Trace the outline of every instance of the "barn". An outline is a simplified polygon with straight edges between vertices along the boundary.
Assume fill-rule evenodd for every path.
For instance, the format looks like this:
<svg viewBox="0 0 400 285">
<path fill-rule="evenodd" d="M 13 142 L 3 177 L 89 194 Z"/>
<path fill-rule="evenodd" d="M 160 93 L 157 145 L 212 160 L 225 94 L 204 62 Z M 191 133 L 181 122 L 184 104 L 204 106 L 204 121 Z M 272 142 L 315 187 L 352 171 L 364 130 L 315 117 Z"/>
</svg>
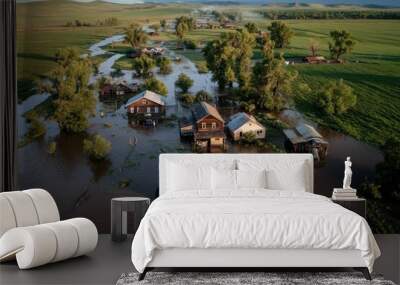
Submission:
<svg viewBox="0 0 400 285">
<path fill-rule="evenodd" d="M 298 124 L 295 128 L 289 129 L 283 129 L 286 139 L 285 144 L 286 149 L 291 152 L 302 153 L 312 153 L 315 160 L 322 160 L 326 157 L 328 150 L 328 142 L 324 140 L 322 136 L 316 129 L 311 126 L 307 124 Z"/>
</svg>

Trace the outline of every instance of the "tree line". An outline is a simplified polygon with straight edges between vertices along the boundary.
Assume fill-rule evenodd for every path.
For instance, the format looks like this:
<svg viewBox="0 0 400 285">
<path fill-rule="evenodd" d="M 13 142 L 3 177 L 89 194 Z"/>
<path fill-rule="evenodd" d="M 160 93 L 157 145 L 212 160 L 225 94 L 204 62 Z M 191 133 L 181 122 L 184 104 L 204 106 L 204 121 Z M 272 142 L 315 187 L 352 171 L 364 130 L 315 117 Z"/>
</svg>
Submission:
<svg viewBox="0 0 400 285">
<path fill-rule="evenodd" d="M 118 18 L 114 17 L 110 17 L 103 20 L 98 20 L 94 23 L 92 23 L 77 19 L 73 21 L 69 21 L 64 25 L 67 27 L 83 27 L 102 26 L 116 26 L 120 23 L 119 22 Z"/>
<path fill-rule="evenodd" d="M 259 12 L 267 19 L 276 20 L 299 19 L 313 19 L 317 20 L 322 19 L 400 19 L 400 11 L 380 10 L 360 10 L 362 11 L 342 10 L 329 11 L 319 10 L 299 10 L 294 10 L 263 11 Z"/>
<path fill-rule="evenodd" d="M 249 29 L 245 28 L 239 29 L 233 32 L 223 33 L 220 38 L 207 43 L 203 50 L 208 69 L 212 72 L 212 78 L 218 85 L 220 91 L 228 90 L 237 97 L 243 109 L 251 113 L 257 109 L 273 111 L 279 111 L 289 104 L 293 96 L 300 93 L 313 93 L 318 95 L 314 104 L 328 115 L 343 113 L 356 104 L 357 99 L 351 87 L 342 80 L 329 82 L 318 90 L 312 91 L 308 85 L 304 83 L 300 84 L 298 80 L 298 72 L 286 65 L 283 54 L 275 51 L 276 47 L 286 47 L 292 34 L 288 26 L 281 22 L 273 22 L 269 28 L 270 33 L 264 33 L 260 42 L 262 53 L 261 60 L 253 62 L 252 58 L 256 44 L 255 33 L 250 33 L 258 30 L 252 25 L 246 24 Z M 330 44 L 331 54 L 337 58 L 350 50 L 354 43 L 350 40 L 350 34 L 345 31 L 334 31 L 330 33 L 333 40 Z"/>
</svg>

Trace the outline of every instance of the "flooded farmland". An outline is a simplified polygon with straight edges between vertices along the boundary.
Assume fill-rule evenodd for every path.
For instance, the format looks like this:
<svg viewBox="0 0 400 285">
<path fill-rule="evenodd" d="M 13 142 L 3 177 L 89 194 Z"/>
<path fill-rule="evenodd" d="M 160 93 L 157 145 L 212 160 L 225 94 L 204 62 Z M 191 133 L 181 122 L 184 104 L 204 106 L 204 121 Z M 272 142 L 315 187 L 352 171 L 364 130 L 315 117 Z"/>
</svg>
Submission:
<svg viewBox="0 0 400 285">
<path fill-rule="evenodd" d="M 181 62 L 172 64 L 173 72 L 168 75 L 155 75 L 167 85 L 169 91 L 166 100 L 168 118 L 153 128 L 146 128 L 136 125 L 129 121 L 122 102 L 102 102 L 97 99 L 96 116 L 90 119 L 90 126 L 87 131 L 88 134 L 99 133 L 112 143 L 112 150 L 107 159 L 100 162 L 91 162 L 83 152 L 82 143 L 85 134 L 72 135 L 60 132 L 56 123 L 50 120 L 46 121 L 47 133 L 43 138 L 20 148 L 18 152 L 19 189 L 38 187 L 44 188 L 51 192 L 59 207 L 63 219 L 78 216 L 88 217 L 94 221 L 101 232 L 108 232 L 110 227 L 110 198 L 118 196 L 145 196 L 153 199 L 157 196 L 158 178 L 158 154 L 168 152 L 192 152 L 191 143 L 180 139 L 177 117 L 187 114 L 189 110 L 180 105 L 176 100 L 174 83 L 180 73 L 184 72 L 195 81 L 191 90 L 193 94 L 200 90 L 205 90 L 212 94 L 216 94 L 216 86 L 211 79 L 211 74 L 199 74 L 193 62 L 183 56 Z M 367 178 L 372 178 L 376 164 L 383 160 L 382 153 L 376 148 L 334 131 L 315 126 L 329 143 L 328 157 L 321 166 L 315 169 L 315 193 L 329 196 L 333 187 L 340 186 L 342 182 L 345 157 L 351 155 L 353 163 L 353 186 L 356 187 Z M 19 135 L 21 136 L 26 132 L 23 114 L 49 98 L 47 94 L 39 94 L 31 97 L 18 106 L 19 124 Z M 112 54 L 99 66 L 99 75 L 93 75 L 92 83 L 100 76 L 111 74 L 115 61 L 122 57 L 122 54 Z M 116 35 L 95 44 L 89 50 L 92 56 L 104 54 L 103 47 L 112 43 L 121 41 L 121 35 Z M 279 115 L 282 120 L 293 126 L 305 120 L 298 112 L 288 110 Z M 258 148 L 250 146 L 240 146 L 229 141 L 227 152 L 260 152 Z M 270 134 L 267 128 L 267 140 L 282 147 L 284 142 L 283 134 Z M 121 78 L 129 83 L 140 82 L 140 79 L 133 79 L 132 72 L 124 69 Z M 53 156 L 47 153 L 48 144 L 53 141 L 57 142 L 57 151 Z M 226 120 L 231 112 L 220 107 L 221 113 Z M 172 57 L 176 55 L 171 51 L 167 51 L 167 55 Z M 132 144 L 133 139 L 136 143 Z"/>
</svg>

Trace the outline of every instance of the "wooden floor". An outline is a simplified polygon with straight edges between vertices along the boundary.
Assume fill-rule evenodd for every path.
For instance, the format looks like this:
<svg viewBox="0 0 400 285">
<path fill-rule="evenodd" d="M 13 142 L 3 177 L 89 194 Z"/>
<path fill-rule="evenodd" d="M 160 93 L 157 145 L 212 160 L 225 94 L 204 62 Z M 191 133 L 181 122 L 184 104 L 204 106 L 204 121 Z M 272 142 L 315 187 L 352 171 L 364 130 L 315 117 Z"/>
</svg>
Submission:
<svg viewBox="0 0 400 285">
<path fill-rule="evenodd" d="M 85 284 L 115 284 L 119 277 L 122 273 L 135 271 L 130 258 L 131 238 L 124 242 L 118 243 L 112 242 L 109 235 L 100 235 L 97 249 L 90 255 L 56 263 L 29 270 L 19 270 L 15 262 L 11 262 L 0 265 L 0 285 L 26 284 Z M 374 268 L 376 273 L 383 274 L 385 278 L 393 281 L 396 283 L 400 283 L 400 235 L 375 235 L 382 252 L 382 257 L 377 260 Z"/>
</svg>

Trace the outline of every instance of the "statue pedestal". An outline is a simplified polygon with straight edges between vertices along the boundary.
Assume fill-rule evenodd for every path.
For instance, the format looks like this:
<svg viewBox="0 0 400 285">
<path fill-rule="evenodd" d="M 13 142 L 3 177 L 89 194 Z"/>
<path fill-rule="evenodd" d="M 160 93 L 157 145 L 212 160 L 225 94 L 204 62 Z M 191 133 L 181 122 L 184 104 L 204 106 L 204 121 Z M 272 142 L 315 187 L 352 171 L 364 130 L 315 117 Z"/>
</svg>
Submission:
<svg viewBox="0 0 400 285">
<path fill-rule="evenodd" d="M 357 191 L 356 189 L 352 188 L 348 189 L 340 188 L 334 188 L 334 193 L 356 193 Z"/>
<path fill-rule="evenodd" d="M 345 200 L 353 199 L 357 198 L 357 190 L 352 188 L 351 189 L 335 188 L 334 188 L 332 196 L 332 199 Z"/>
</svg>

